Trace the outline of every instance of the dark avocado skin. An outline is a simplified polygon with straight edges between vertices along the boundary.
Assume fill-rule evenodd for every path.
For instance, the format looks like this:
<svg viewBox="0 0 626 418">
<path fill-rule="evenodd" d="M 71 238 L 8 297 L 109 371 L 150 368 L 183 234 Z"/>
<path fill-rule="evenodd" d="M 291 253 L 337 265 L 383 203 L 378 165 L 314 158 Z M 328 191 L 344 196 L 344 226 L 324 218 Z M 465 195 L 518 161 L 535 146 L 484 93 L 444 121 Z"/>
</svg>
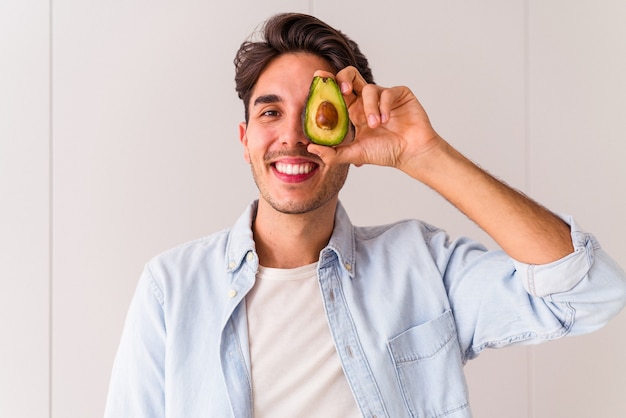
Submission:
<svg viewBox="0 0 626 418">
<path fill-rule="evenodd" d="M 305 135 L 315 144 L 330 146 L 338 145 L 342 142 L 348 133 L 349 123 L 349 117 L 347 107 L 339 87 L 333 78 L 315 76 L 312 81 L 303 114 L 303 127 Z M 319 107 L 324 102 L 331 103 L 336 111 L 336 123 L 334 127 L 330 128 L 324 125 L 320 126 L 317 120 Z"/>
</svg>

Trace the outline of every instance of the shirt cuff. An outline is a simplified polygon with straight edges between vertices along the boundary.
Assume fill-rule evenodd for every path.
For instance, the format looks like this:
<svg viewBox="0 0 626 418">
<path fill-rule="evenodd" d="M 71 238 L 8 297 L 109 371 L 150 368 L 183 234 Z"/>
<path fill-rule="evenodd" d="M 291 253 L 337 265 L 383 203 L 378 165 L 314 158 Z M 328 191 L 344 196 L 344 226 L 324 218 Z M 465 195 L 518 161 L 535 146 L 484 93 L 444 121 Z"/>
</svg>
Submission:
<svg viewBox="0 0 626 418">
<path fill-rule="evenodd" d="M 572 242 L 574 248 L 574 252 L 560 259 L 550 263 L 540 265 L 528 264 L 513 260 L 518 275 L 523 278 L 522 282 L 527 292 L 532 295 L 542 297 L 571 290 L 585 277 L 592 265 L 594 249 L 599 248 L 599 244 L 593 236 L 582 231 L 571 216 L 559 216 L 570 226 Z"/>
</svg>

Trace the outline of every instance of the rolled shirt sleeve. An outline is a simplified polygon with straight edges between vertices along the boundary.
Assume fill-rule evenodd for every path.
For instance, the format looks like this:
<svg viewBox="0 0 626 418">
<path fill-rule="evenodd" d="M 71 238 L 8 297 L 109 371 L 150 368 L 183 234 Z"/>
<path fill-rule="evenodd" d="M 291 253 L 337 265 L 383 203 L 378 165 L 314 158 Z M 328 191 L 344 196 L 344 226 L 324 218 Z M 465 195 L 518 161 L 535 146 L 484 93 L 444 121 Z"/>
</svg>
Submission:
<svg viewBox="0 0 626 418">
<path fill-rule="evenodd" d="M 563 258 L 547 264 L 539 265 L 526 264 L 513 260 L 518 275 L 522 280 L 523 286 L 530 295 L 547 299 L 557 303 L 569 303 L 575 311 L 575 319 L 569 332 L 571 334 L 582 334 L 593 331 L 601 327 L 621 310 L 626 303 L 626 286 L 625 273 L 615 261 L 605 253 L 594 236 L 582 231 L 574 219 L 570 217 L 562 217 L 570 226 L 574 252 Z"/>
<path fill-rule="evenodd" d="M 442 274 L 447 294 L 456 322 L 460 344 L 465 360 L 473 358 L 486 348 L 496 348 L 514 344 L 533 344 L 562 337 L 566 335 L 578 335 L 594 331 L 603 326 L 626 305 L 626 274 L 602 249 L 593 235 L 583 232 L 571 217 L 561 217 L 570 225 L 574 252 L 559 260 L 543 265 L 531 265 L 514 260 L 501 250 L 488 250 L 479 243 L 465 238 L 448 241 L 446 233 L 440 230 L 432 232 L 428 240 L 431 252 Z"/>
</svg>

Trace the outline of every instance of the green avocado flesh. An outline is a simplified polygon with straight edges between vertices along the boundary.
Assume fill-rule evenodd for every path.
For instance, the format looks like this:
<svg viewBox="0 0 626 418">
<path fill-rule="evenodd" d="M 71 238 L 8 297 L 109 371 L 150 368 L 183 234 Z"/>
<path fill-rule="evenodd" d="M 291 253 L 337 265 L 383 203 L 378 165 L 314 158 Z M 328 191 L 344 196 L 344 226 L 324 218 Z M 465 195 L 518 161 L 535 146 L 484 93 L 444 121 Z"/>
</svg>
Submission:
<svg viewBox="0 0 626 418">
<path fill-rule="evenodd" d="M 332 146 L 340 144 L 344 139 L 348 131 L 349 123 L 348 111 L 339 87 L 333 78 L 317 76 L 313 78 L 306 103 L 303 116 L 303 127 L 305 135 L 314 143 L 322 145 Z"/>
</svg>

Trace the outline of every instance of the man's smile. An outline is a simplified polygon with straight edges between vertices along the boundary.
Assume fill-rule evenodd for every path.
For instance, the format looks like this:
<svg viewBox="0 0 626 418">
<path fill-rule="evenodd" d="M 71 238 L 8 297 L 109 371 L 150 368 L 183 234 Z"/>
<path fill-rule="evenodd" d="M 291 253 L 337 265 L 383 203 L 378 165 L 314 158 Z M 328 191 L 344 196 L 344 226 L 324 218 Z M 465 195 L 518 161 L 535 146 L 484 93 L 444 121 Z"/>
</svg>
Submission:
<svg viewBox="0 0 626 418">
<path fill-rule="evenodd" d="M 310 174 L 318 165 L 310 162 L 300 163 L 294 163 L 280 162 L 280 161 L 273 164 L 277 172 L 282 174 L 293 175 Z"/>
</svg>

